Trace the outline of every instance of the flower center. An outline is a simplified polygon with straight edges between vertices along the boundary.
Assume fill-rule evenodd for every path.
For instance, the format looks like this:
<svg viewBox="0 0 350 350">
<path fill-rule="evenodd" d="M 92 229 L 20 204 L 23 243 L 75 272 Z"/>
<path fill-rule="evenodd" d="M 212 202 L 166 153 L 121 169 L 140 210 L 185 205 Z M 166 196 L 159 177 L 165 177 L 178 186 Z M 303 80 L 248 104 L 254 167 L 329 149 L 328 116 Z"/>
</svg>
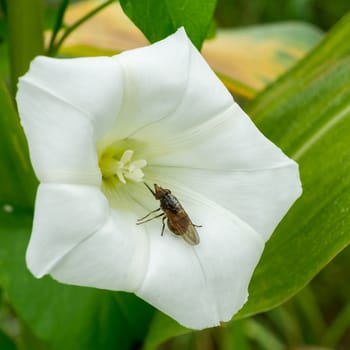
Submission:
<svg viewBox="0 0 350 350">
<path fill-rule="evenodd" d="M 144 174 L 142 170 L 147 164 L 146 160 L 142 159 L 133 159 L 134 151 L 130 149 L 128 149 L 123 152 L 121 156 L 118 156 L 118 154 L 113 152 L 106 152 L 100 157 L 99 164 L 102 174 L 103 180 L 106 184 L 117 187 L 118 183 L 126 184 L 128 180 L 135 182 L 140 182 L 143 180 Z"/>
</svg>

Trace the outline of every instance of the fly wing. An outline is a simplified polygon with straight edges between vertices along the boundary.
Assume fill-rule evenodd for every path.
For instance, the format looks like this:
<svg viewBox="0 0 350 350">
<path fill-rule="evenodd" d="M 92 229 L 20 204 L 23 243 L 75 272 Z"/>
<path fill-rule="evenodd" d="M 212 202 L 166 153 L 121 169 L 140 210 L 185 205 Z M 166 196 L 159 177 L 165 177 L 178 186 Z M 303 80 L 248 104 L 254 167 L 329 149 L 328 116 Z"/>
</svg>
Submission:
<svg viewBox="0 0 350 350">
<path fill-rule="evenodd" d="M 187 243 L 192 244 L 190 245 L 195 245 L 199 244 L 200 240 L 199 236 L 196 229 L 192 223 L 189 217 L 185 211 L 181 207 L 181 211 L 175 214 L 167 214 L 168 222 L 168 226 L 171 231 L 177 235 L 181 235 Z"/>
<path fill-rule="evenodd" d="M 192 245 L 196 245 L 200 243 L 200 239 L 197 231 L 191 222 L 183 236 L 184 240 L 188 243 Z"/>
</svg>

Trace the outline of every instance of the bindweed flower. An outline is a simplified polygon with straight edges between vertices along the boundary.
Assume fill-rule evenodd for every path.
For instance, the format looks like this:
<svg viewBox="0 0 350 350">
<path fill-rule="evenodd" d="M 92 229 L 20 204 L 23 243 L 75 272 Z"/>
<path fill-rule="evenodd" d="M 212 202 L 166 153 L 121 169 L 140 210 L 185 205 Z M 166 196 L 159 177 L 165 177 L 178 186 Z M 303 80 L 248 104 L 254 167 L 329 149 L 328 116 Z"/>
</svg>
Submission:
<svg viewBox="0 0 350 350">
<path fill-rule="evenodd" d="M 187 327 L 197 329 L 218 325 L 222 321 L 228 321 L 247 301 L 249 281 L 262 253 L 264 245 L 278 223 L 301 192 L 297 165 L 261 134 L 211 70 L 181 29 L 164 40 L 144 48 L 136 49 L 111 57 L 65 59 L 37 58 L 32 62 L 29 72 L 20 80 L 17 98 L 21 121 L 28 140 L 32 162 L 40 183 L 37 194 L 32 234 L 26 256 L 28 268 L 37 277 L 49 274 L 58 281 L 76 285 L 133 292 Z M 158 207 L 159 203 L 142 182 L 170 189 L 184 207 L 192 222 L 198 225 L 199 245 L 192 245 L 166 228 L 161 237 L 162 222 L 159 218 L 137 226 L 137 220 Z"/>
</svg>

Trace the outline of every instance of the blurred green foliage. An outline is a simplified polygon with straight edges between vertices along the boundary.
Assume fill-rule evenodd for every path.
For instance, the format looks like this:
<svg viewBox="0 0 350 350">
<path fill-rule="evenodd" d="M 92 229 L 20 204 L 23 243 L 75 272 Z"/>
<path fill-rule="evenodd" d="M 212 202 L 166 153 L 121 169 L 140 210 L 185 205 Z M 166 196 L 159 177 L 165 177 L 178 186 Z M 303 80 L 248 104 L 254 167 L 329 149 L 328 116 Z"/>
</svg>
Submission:
<svg viewBox="0 0 350 350">
<path fill-rule="evenodd" d="M 278 0 L 217 0 L 217 4 L 215 16 L 218 26 L 223 27 L 236 27 L 260 23 L 294 20 L 306 21 L 313 24 L 324 30 L 328 30 L 332 26 L 344 15 L 350 10 L 350 0 L 335 0 L 331 1 L 319 0 L 286 0 L 282 2 Z M 47 8 L 54 9 L 60 1 L 57 0 L 46 0 Z M 86 0 L 71 0 L 71 3 L 84 1 Z M 4 1 L 0 0 L 0 3 Z"/>
<path fill-rule="evenodd" d="M 319 0 L 287 0 L 283 1 L 273 0 L 218 0 L 215 17 L 219 26 L 240 26 L 259 23 L 274 22 L 278 21 L 295 20 L 307 21 L 325 30 L 327 30 L 339 20 L 346 12 L 350 11 L 350 0 L 335 0 L 331 1 Z"/>
</svg>

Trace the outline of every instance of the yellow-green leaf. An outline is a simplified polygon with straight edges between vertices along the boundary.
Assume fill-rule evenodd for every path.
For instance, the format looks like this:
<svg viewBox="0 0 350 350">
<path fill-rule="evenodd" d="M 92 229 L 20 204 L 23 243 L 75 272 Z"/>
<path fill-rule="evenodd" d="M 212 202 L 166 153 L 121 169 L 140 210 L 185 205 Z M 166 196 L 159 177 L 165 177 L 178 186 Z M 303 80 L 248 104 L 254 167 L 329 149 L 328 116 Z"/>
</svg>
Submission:
<svg viewBox="0 0 350 350">
<path fill-rule="evenodd" d="M 318 42 L 322 36 L 321 32 L 313 26 L 301 23 L 280 23 L 282 24 L 265 25 L 239 30 L 228 30 L 218 29 L 214 39 L 208 40 L 204 43 L 202 53 L 209 63 L 232 93 L 251 99 L 268 84 L 274 81 L 313 48 Z M 78 28 L 68 37 L 60 51 L 61 54 L 72 56 L 111 55 L 126 50 L 147 45 L 147 40 L 135 25 L 126 16 L 118 5 L 107 7 Z M 83 2 L 70 6 L 65 17 L 65 23 L 70 26 L 79 18 L 96 7 L 96 0 Z"/>
</svg>

